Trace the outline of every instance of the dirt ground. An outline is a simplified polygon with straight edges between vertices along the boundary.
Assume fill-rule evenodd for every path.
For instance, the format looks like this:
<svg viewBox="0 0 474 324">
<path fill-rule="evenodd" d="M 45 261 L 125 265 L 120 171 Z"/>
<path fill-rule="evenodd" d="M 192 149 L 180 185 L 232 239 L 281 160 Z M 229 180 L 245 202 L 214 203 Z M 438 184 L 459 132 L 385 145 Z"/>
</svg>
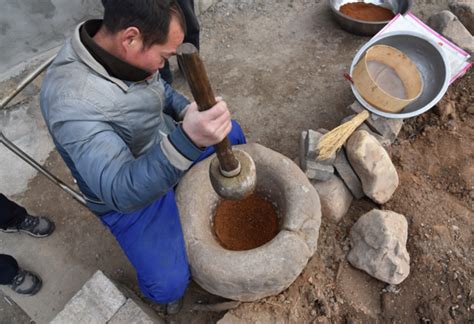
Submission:
<svg viewBox="0 0 474 324">
<path fill-rule="evenodd" d="M 474 161 L 473 82 L 471 74 L 452 85 L 446 99 L 436 108 L 415 119 L 406 121 L 399 138 L 392 147 L 391 154 L 400 177 L 400 186 L 391 201 L 380 207 L 366 199 L 355 201 L 343 221 L 336 225 L 324 219 L 321 227 L 318 250 L 300 277 L 284 293 L 253 303 L 244 303 L 230 311 L 236 316 L 254 323 L 467 323 L 474 322 L 473 241 Z M 290 1 L 228 1 L 224 0 L 202 15 L 202 55 L 216 94 L 222 95 L 229 105 L 235 119 L 240 122 L 250 142 L 257 142 L 293 159 L 298 156 L 298 138 L 302 129 L 334 128 L 342 118 L 351 113 L 345 108 L 355 100 L 341 73 L 347 70 L 355 53 L 369 38 L 355 36 L 340 30 L 331 17 L 325 1 L 294 0 Z M 99 268 L 112 279 L 138 292 L 134 271 L 112 237 L 95 217 L 40 175 L 30 183 L 27 193 L 15 198 L 35 212 L 48 215 L 57 222 L 56 236 L 39 243 L 43 257 L 60 259 L 65 264 L 64 273 L 49 274 L 48 264 L 43 260 L 29 266 L 46 277 L 45 290 L 50 289 L 52 281 L 68 276 L 67 267 L 89 274 Z M 408 251 L 411 258 L 411 272 L 408 278 L 397 287 L 389 286 L 350 266 L 345 258 L 350 247 L 348 237 L 350 229 L 359 217 L 373 208 L 389 209 L 405 215 L 409 223 Z M 169 323 L 212 323 L 225 316 L 226 300 L 209 294 L 192 282 L 187 292 L 183 310 L 179 315 L 166 317 Z M 446 9 L 447 2 L 415 1 L 415 13 L 424 20 L 435 11 Z M 73 182 L 58 155 L 54 151 L 45 165 L 67 183 Z M 60 290 L 50 290 L 51 297 L 70 296 L 81 286 L 71 278 L 71 285 Z M 176 72 L 175 87 L 189 94 L 184 80 Z M 26 254 L 19 248 L 17 255 Z M 161 308 L 150 304 L 160 313 Z"/>
<path fill-rule="evenodd" d="M 453 84 L 445 98 L 434 110 L 407 122 L 392 149 L 392 157 L 400 177 L 400 185 L 393 198 L 386 205 L 378 206 L 368 200 L 356 201 L 342 221 L 337 225 L 324 222 L 320 232 L 318 251 L 297 281 L 279 296 L 271 297 L 256 303 L 243 304 L 231 312 L 236 316 L 254 322 L 258 320 L 287 323 L 474 323 L 474 263 L 473 259 L 474 191 L 474 83 L 472 73 Z M 345 258 L 350 246 L 348 239 L 350 228 L 361 215 L 373 208 L 392 210 L 405 215 L 409 223 L 407 248 L 411 259 L 410 276 L 397 287 L 385 284 L 350 266 Z M 454 109 L 446 108 L 446 101 L 454 103 Z"/>
</svg>

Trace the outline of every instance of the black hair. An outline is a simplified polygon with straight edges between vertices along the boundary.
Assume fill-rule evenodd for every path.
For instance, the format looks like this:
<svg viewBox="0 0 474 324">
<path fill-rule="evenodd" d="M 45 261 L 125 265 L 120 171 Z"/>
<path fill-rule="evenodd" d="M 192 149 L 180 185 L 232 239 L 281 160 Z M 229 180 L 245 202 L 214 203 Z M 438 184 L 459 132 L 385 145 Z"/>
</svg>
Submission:
<svg viewBox="0 0 474 324">
<path fill-rule="evenodd" d="M 101 0 L 104 7 L 104 16 L 103 23 L 108 32 L 113 34 L 129 27 L 135 27 L 139 29 L 143 39 L 144 46 L 148 47 L 154 44 L 162 44 L 166 43 L 168 37 L 170 21 L 172 17 L 176 17 L 180 24 L 184 33 L 186 32 L 185 21 L 181 9 L 175 0 Z"/>
</svg>

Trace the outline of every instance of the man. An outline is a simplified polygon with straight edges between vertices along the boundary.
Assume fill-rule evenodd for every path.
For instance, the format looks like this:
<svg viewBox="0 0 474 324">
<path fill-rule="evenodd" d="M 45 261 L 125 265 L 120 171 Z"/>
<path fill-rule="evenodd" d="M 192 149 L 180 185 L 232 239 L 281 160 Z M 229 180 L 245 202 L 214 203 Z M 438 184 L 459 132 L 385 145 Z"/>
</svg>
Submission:
<svg viewBox="0 0 474 324">
<path fill-rule="evenodd" d="M 212 153 L 212 148 L 204 149 L 219 142 L 228 134 L 232 144 L 244 143 L 245 139 L 238 124 L 232 123 L 226 103 L 221 100 L 212 108 L 204 112 L 199 112 L 195 103 L 189 104 L 188 100 L 163 81 L 157 72 L 183 41 L 185 29 L 182 13 L 175 0 L 106 0 L 104 4 L 104 19 L 88 21 L 78 26 L 72 38 L 66 43 L 49 69 L 43 82 L 40 102 L 44 118 L 58 150 L 75 177 L 82 192 L 100 203 L 89 203 L 89 207 L 112 232 L 136 270 L 139 284 L 143 294 L 157 303 L 169 304 L 168 312 L 174 312 L 187 286 L 190 277 L 180 222 L 173 189 L 185 172 L 193 164 Z"/>
<path fill-rule="evenodd" d="M 40 217 L 29 215 L 26 209 L 11 201 L 1 193 L 0 195 L 0 231 L 8 233 L 20 232 L 28 234 L 34 237 L 45 237 L 50 235 L 55 229 L 54 223 L 45 217 Z M 33 295 L 37 293 L 41 288 L 42 282 L 39 276 L 29 271 L 20 268 L 15 258 L 10 255 L 0 254 L 0 285 L 8 285 L 16 292 L 20 294 Z"/>
</svg>

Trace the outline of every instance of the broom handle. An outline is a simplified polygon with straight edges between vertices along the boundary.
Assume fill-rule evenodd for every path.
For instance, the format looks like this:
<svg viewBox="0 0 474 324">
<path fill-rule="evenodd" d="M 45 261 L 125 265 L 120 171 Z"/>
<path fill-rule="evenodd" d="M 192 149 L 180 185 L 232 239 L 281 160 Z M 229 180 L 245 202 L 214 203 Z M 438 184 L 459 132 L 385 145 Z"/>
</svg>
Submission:
<svg viewBox="0 0 474 324">
<path fill-rule="evenodd" d="M 199 111 L 204 111 L 209 109 L 217 103 L 202 61 L 195 46 L 189 43 L 184 43 L 177 48 L 177 56 L 189 85 L 193 96 L 199 108 Z M 227 136 L 219 143 L 214 145 L 219 162 L 222 175 L 231 177 L 240 171 L 240 163 L 233 154 L 230 142 Z"/>
</svg>

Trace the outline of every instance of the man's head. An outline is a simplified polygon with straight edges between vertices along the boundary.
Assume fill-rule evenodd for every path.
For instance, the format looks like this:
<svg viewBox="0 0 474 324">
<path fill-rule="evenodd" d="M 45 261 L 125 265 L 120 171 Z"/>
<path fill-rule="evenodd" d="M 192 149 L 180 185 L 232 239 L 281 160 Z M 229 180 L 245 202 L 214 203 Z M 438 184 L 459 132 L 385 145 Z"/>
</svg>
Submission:
<svg viewBox="0 0 474 324">
<path fill-rule="evenodd" d="M 106 48 L 125 61 L 140 68 L 152 73 L 163 67 L 165 60 L 175 53 L 176 49 L 184 40 L 185 24 L 182 12 L 175 0 L 102 0 L 104 7 L 103 35 L 106 34 L 108 39 Z"/>
</svg>

